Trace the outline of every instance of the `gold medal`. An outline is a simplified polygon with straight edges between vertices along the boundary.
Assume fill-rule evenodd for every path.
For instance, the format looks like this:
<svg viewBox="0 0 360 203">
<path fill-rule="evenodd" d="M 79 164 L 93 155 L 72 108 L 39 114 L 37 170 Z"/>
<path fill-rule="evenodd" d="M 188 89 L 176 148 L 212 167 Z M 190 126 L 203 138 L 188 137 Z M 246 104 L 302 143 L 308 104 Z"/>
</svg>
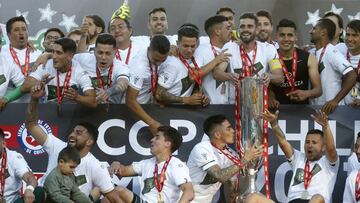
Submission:
<svg viewBox="0 0 360 203">
<path fill-rule="evenodd" d="M 301 195 L 301 199 L 306 200 L 310 199 L 309 198 L 309 194 L 307 190 L 306 190 L 304 191 L 303 191 Z"/>
<path fill-rule="evenodd" d="M 160 203 L 164 203 L 164 200 L 162 192 L 159 192 L 157 198 L 157 202 Z"/>
<path fill-rule="evenodd" d="M 356 86 L 355 88 L 354 86 L 351 90 L 351 96 L 354 98 L 356 98 L 358 93 Z"/>
</svg>

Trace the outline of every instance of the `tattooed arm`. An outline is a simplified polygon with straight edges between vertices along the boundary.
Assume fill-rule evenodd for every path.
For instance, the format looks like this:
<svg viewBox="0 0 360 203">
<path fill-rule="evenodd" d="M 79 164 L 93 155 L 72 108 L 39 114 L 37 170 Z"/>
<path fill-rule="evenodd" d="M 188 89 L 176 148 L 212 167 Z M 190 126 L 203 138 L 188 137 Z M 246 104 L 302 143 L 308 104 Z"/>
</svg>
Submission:
<svg viewBox="0 0 360 203">
<path fill-rule="evenodd" d="M 202 103 L 202 94 L 200 93 L 195 93 L 192 95 L 188 97 L 184 97 L 176 96 L 168 92 L 167 89 L 166 89 L 160 85 L 157 86 L 157 87 L 155 96 L 156 100 L 163 104 L 176 103 L 181 103 L 187 105 L 201 105 Z"/>
<path fill-rule="evenodd" d="M 38 123 L 39 116 L 38 107 L 38 99 L 44 95 L 45 93 L 45 87 L 43 83 L 39 83 L 41 84 L 34 85 L 31 89 L 31 98 L 30 103 L 29 103 L 27 108 L 25 121 L 26 127 L 27 129 L 39 144 L 42 145 L 44 144 L 47 138 L 47 137 L 46 133 L 42 130 Z"/>
<path fill-rule="evenodd" d="M 285 136 L 278 124 L 277 119 L 278 119 L 279 111 L 276 111 L 275 115 L 266 110 L 263 114 L 264 119 L 266 119 L 271 124 L 272 130 L 278 143 L 280 147 L 284 153 L 287 159 L 290 159 L 294 152 L 294 150 L 290 143 L 287 141 Z"/>
<path fill-rule="evenodd" d="M 222 169 L 218 166 L 220 165 L 215 165 L 211 167 L 210 167 L 207 171 L 209 175 L 218 181 L 222 183 L 225 183 L 230 180 L 230 178 L 234 176 L 235 174 L 239 173 L 240 169 L 237 165 L 232 165 L 228 167 Z"/>
</svg>

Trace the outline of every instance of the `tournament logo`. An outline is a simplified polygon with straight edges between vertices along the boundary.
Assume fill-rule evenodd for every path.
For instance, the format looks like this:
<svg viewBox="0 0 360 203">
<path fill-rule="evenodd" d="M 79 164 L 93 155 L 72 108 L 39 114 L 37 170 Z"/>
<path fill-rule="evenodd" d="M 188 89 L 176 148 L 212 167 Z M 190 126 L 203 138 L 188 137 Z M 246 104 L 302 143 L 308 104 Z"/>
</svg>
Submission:
<svg viewBox="0 0 360 203">
<path fill-rule="evenodd" d="M 45 151 L 41 145 L 36 142 L 36 141 L 31 135 L 28 131 L 25 126 L 25 123 L 23 123 L 20 127 L 17 134 L 17 138 L 19 145 L 23 148 L 26 153 L 33 155 L 39 155 L 44 153 Z M 52 134 L 52 131 L 50 127 L 45 121 L 39 120 L 38 123 L 39 125 L 46 134 Z"/>
</svg>

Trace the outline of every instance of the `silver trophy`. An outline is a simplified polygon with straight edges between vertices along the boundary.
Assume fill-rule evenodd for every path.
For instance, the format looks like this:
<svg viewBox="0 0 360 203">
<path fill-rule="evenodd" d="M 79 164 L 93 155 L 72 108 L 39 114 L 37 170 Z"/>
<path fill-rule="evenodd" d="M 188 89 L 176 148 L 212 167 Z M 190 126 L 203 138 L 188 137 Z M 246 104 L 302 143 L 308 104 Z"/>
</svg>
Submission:
<svg viewBox="0 0 360 203">
<path fill-rule="evenodd" d="M 263 79 L 261 78 L 246 77 L 240 81 L 240 87 L 239 102 L 239 112 L 241 112 L 241 142 L 242 152 L 249 148 L 253 146 L 261 146 L 263 143 L 263 120 L 261 114 L 263 111 L 263 100 L 264 102 L 263 93 Z M 247 164 L 242 172 L 244 177 L 239 176 L 239 182 L 240 194 L 237 199 L 237 202 L 243 202 L 248 194 L 254 193 L 258 192 L 255 185 L 255 179 L 258 169 L 262 166 L 263 162 L 263 157 L 258 157 Z"/>
</svg>

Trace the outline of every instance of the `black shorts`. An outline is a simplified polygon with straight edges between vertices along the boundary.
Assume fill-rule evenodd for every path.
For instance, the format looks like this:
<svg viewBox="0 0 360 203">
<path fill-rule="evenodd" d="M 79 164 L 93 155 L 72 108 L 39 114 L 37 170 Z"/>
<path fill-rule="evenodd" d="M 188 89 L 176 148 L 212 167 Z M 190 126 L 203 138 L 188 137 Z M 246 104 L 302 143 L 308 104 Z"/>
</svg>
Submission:
<svg viewBox="0 0 360 203">
<path fill-rule="evenodd" d="M 293 200 L 288 203 L 307 203 L 311 200 L 296 199 Z"/>
</svg>

